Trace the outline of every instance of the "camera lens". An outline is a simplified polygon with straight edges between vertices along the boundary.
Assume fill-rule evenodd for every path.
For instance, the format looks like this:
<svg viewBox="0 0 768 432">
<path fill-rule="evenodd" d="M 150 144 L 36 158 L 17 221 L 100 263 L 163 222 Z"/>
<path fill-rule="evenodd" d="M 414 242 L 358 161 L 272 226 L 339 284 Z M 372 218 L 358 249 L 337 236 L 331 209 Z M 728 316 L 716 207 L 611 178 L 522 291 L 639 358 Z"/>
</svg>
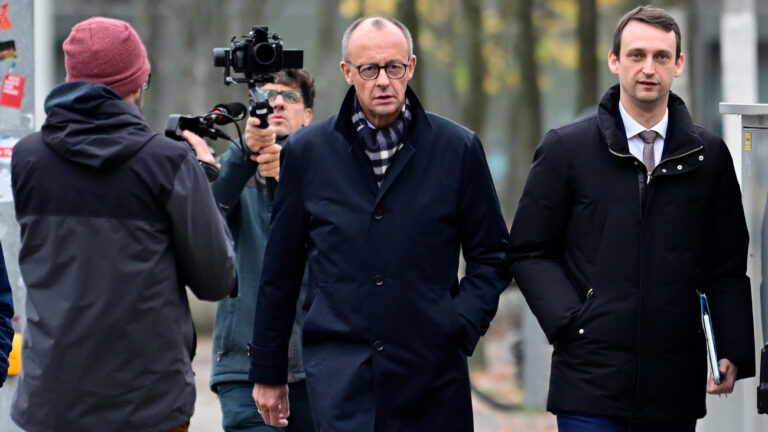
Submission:
<svg viewBox="0 0 768 432">
<path fill-rule="evenodd" d="M 227 67 L 230 51 L 230 50 L 225 48 L 213 48 L 213 63 L 214 67 Z"/>
<path fill-rule="evenodd" d="M 270 65 L 275 61 L 276 57 L 276 51 L 275 47 L 271 44 L 267 43 L 259 43 L 253 48 L 254 58 L 261 64 L 266 65 Z"/>
</svg>

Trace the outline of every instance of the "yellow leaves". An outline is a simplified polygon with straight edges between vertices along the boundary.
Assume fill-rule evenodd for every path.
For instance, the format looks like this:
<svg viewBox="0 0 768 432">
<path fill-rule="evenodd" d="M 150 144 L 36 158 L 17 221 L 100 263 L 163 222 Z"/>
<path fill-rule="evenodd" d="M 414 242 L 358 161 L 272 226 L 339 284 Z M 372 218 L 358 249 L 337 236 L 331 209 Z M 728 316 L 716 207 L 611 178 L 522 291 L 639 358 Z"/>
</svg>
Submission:
<svg viewBox="0 0 768 432">
<path fill-rule="evenodd" d="M 559 16 L 567 18 L 572 22 L 575 22 L 578 14 L 578 2 L 571 0 L 549 0 L 548 2 L 549 8 Z"/>
<path fill-rule="evenodd" d="M 501 16 L 497 10 L 489 9 L 487 8 L 482 11 L 483 28 L 486 33 L 492 35 L 497 35 L 501 33 L 505 28 L 505 24 Z"/>
<path fill-rule="evenodd" d="M 455 2 L 443 0 L 420 0 L 416 2 L 416 11 L 418 15 L 422 20 L 431 24 L 444 24 L 450 21 L 455 15 L 454 13 L 456 8 Z"/>
<path fill-rule="evenodd" d="M 575 37 L 578 8 L 578 2 L 570 0 L 548 0 L 550 14 L 536 14 L 534 17 L 536 28 L 539 34 L 539 40 L 536 50 L 536 58 L 539 63 L 546 63 L 553 62 L 566 69 L 575 69 L 578 64 L 578 57 L 579 53 L 578 42 Z"/>
<path fill-rule="evenodd" d="M 483 83 L 483 88 L 486 94 L 496 94 L 501 90 L 502 78 L 504 71 L 507 66 L 504 52 L 498 41 L 488 40 L 483 45 L 483 56 L 486 61 L 487 68 Z"/>
<path fill-rule="evenodd" d="M 361 5 L 359 0 L 341 0 L 339 7 L 341 15 L 347 18 L 351 18 L 360 15 L 360 7 Z"/>
<path fill-rule="evenodd" d="M 550 62 L 554 62 L 568 69 L 575 69 L 578 64 L 579 48 L 576 40 L 572 38 L 561 38 L 556 36 L 551 38 L 543 38 L 540 40 L 536 50 L 536 57 L 539 62 L 543 63 Z"/>
<path fill-rule="evenodd" d="M 625 7 L 625 2 L 622 0 L 597 0 L 597 6 L 598 10 L 616 9 L 620 10 Z"/>
<path fill-rule="evenodd" d="M 359 16 L 377 15 L 394 16 L 397 9 L 397 0 L 341 0 L 339 6 L 339 10 L 342 16 L 346 18 L 351 18 Z"/>
</svg>

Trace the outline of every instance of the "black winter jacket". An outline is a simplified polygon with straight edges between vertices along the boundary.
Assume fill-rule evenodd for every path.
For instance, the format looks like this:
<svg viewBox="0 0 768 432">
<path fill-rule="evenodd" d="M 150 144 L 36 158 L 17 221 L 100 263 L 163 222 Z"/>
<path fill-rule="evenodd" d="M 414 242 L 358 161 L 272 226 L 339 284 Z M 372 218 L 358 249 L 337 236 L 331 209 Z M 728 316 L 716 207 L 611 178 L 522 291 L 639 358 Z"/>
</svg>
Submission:
<svg viewBox="0 0 768 432">
<path fill-rule="evenodd" d="M 669 125 L 661 161 L 649 176 L 642 162 L 630 154 L 618 108 L 619 86 L 615 86 L 606 93 L 595 115 L 549 132 L 538 147 L 512 228 L 508 252 L 513 274 L 554 349 L 547 409 L 555 413 L 569 412 L 620 417 L 642 422 L 688 420 L 705 416 L 706 356 L 697 289 L 709 295 L 719 356 L 738 365 L 738 378 L 753 376 L 755 371 L 750 286 L 746 271 L 748 237 L 739 188 L 729 152 L 720 138 L 693 123 L 682 99 L 671 93 L 668 101 Z"/>
<path fill-rule="evenodd" d="M 72 82 L 56 86 L 45 100 L 46 118 L 41 131 L 21 139 L 12 151 L 12 179 L 16 216 L 21 228 L 20 268 L 27 289 L 22 374 L 12 407 L 12 419 L 28 432 L 73 431 L 165 431 L 189 419 L 194 409 L 195 387 L 191 364 L 194 347 L 194 332 L 184 284 L 201 299 L 216 300 L 225 297 L 235 286 L 235 261 L 230 234 L 216 205 L 208 183 L 189 146 L 158 135 L 150 130 L 136 105 L 120 98 L 112 89 L 98 83 Z"/>
</svg>

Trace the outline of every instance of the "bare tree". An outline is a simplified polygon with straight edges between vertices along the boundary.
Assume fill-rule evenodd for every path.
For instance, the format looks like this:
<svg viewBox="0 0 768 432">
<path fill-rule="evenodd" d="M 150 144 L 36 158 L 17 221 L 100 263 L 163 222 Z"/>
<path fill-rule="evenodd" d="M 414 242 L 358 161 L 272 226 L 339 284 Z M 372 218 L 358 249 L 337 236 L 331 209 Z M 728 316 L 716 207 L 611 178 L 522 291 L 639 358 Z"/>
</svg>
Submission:
<svg viewBox="0 0 768 432">
<path fill-rule="evenodd" d="M 467 47 L 468 59 L 468 81 L 471 86 L 462 104 L 462 117 L 465 124 L 479 135 L 482 135 L 487 111 L 487 98 L 483 89 L 483 84 L 487 67 L 487 62 L 483 54 L 482 0 L 461 0 L 462 7 L 466 23 L 468 43 Z"/>
<path fill-rule="evenodd" d="M 339 0 L 326 0 L 320 8 L 318 32 L 314 49 L 320 61 L 320 69 L 316 71 L 309 71 L 316 76 L 316 100 L 319 102 L 314 110 L 315 118 L 322 118 L 321 113 L 331 114 L 337 107 L 338 101 L 334 99 L 337 91 L 347 84 L 340 79 L 339 64 L 341 57 L 340 33 L 338 39 L 330 36 L 338 33 L 339 21 Z"/>
<path fill-rule="evenodd" d="M 517 30 L 513 51 L 519 68 L 520 82 L 517 95 L 511 108 L 509 126 L 510 145 L 507 151 L 509 172 L 506 177 L 503 189 L 502 204 L 505 214 L 513 216 L 517 203 L 517 198 L 521 194 L 533 154 L 540 138 L 542 124 L 541 97 L 538 82 L 539 70 L 535 54 L 538 41 L 533 20 L 533 0 L 505 0 L 502 4 L 502 14 L 505 20 L 514 24 Z"/>
<path fill-rule="evenodd" d="M 420 22 L 417 11 L 415 0 L 398 0 L 397 7 L 397 16 L 409 30 L 413 39 L 414 53 L 418 59 L 420 55 L 419 48 L 419 34 Z M 426 100 L 426 90 L 422 84 L 422 74 L 417 74 L 410 80 L 409 85 L 416 90 L 420 98 Z"/>
<path fill-rule="evenodd" d="M 595 105 L 598 95 L 598 62 L 596 54 L 597 38 L 597 13 L 596 0 L 579 0 L 577 31 L 579 49 L 578 64 L 577 98 L 576 111 L 579 112 Z"/>
</svg>

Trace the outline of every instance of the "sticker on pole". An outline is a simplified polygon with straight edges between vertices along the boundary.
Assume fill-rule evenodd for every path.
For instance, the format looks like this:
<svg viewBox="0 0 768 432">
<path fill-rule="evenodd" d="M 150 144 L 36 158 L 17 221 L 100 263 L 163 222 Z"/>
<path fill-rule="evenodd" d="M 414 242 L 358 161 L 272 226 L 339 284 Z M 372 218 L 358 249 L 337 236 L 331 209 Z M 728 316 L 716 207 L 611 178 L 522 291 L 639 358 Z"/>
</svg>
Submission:
<svg viewBox="0 0 768 432">
<path fill-rule="evenodd" d="M 12 25 L 8 17 L 9 1 L 4 3 L 0 4 L 0 30 L 6 31 L 12 28 Z"/>
<path fill-rule="evenodd" d="M 752 149 L 752 134 L 749 132 L 745 132 L 744 137 L 744 150 L 747 151 L 751 151 Z"/>
<path fill-rule="evenodd" d="M 5 75 L 2 84 L 2 89 L 0 93 L 0 106 L 4 106 L 17 109 L 20 109 L 22 104 L 25 79 L 23 76 L 15 74 L 9 73 Z"/>
<path fill-rule="evenodd" d="M 16 137 L 7 136 L 3 137 L 0 137 L 0 166 L 10 166 L 12 157 L 13 149 L 20 138 Z M 2 186 L 2 182 L 0 182 L 0 186 Z M 2 202 L 1 198 L 0 202 Z"/>
</svg>

